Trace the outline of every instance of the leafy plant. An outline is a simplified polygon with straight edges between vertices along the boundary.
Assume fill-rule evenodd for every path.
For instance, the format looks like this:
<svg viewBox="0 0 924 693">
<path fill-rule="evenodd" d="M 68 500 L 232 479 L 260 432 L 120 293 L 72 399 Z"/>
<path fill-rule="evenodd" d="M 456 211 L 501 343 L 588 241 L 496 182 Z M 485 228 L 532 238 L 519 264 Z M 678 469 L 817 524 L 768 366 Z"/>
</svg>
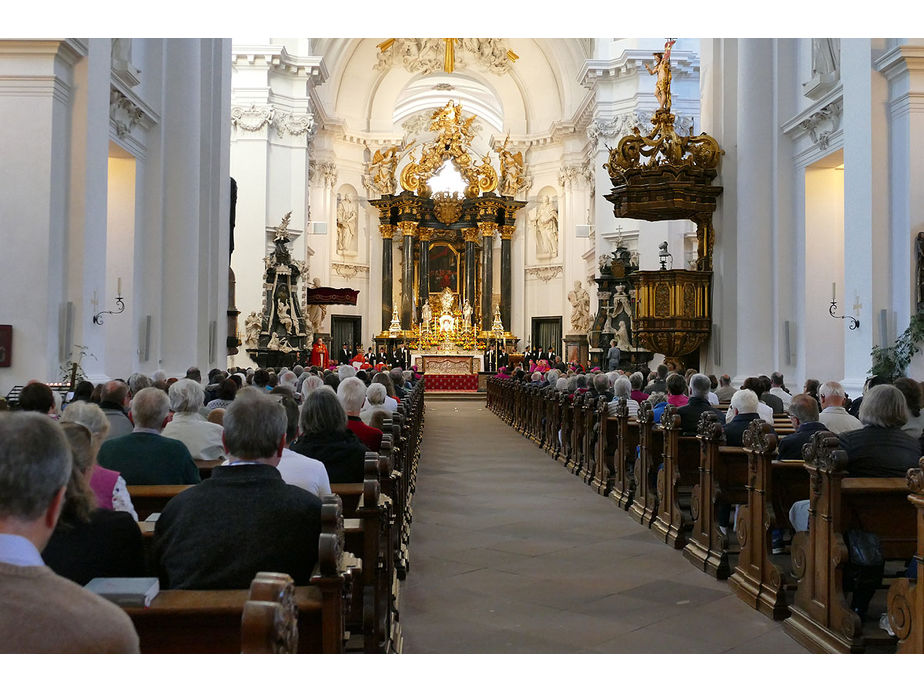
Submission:
<svg viewBox="0 0 924 693">
<path fill-rule="evenodd" d="M 892 346 L 874 346 L 871 352 L 872 366 L 869 371 L 870 375 L 877 376 L 883 376 L 891 380 L 905 376 L 907 368 L 915 354 L 921 350 L 921 344 L 924 340 L 924 312 L 913 315 L 907 329 L 900 335 Z"/>
<path fill-rule="evenodd" d="M 87 376 L 81 365 L 84 358 L 88 356 L 96 360 L 96 357 L 89 351 L 87 346 L 81 345 L 74 345 L 74 348 L 68 353 L 66 361 L 60 365 L 59 372 L 59 378 L 61 382 L 70 382 L 75 365 L 76 367 L 76 376 L 74 382 L 70 384 L 72 387 L 81 380 L 86 380 Z M 75 357 L 75 350 L 77 350 Z"/>
</svg>

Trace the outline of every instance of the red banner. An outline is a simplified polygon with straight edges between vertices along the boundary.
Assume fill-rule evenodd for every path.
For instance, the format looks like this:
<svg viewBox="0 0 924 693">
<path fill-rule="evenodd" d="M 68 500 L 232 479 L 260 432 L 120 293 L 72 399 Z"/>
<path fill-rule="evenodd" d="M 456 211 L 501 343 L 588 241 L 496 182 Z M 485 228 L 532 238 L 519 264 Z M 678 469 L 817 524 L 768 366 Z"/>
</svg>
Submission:
<svg viewBox="0 0 924 693">
<path fill-rule="evenodd" d="M 329 287 L 306 288 L 306 304 L 336 304 L 357 305 L 358 290 L 348 289 L 340 289 Z"/>
<path fill-rule="evenodd" d="M 0 325 L 0 367 L 11 367 L 12 342 L 12 325 Z"/>
</svg>

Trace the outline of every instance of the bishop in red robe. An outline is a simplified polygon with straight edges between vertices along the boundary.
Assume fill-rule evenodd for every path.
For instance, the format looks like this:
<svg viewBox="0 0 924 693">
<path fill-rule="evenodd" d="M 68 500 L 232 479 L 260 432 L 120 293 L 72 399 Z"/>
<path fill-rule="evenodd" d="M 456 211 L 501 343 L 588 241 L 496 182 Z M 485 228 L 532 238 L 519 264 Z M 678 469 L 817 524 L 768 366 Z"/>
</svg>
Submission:
<svg viewBox="0 0 924 693">
<path fill-rule="evenodd" d="M 319 338 L 313 346 L 310 362 L 312 366 L 316 366 L 323 369 L 328 367 L 329 363 L 329 355 L 328 350 L 321 337 Z"/>
</svg>

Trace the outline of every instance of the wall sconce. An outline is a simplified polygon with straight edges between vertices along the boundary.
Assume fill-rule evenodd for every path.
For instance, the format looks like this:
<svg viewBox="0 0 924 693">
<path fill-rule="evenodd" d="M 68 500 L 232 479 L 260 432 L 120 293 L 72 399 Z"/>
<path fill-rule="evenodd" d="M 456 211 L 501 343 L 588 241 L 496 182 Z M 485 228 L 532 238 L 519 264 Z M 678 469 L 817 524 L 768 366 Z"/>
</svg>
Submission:
<svg viewBox="0 0 924 693">
<path fill-rule="evenodd" d="M 859 327 L 859 320 L 852 316 L 844 315 L 839 316 L 835 315 L 837 309 L 836 290 L 836 283 L 832 282 L 832 299 L 829 308 L 829 313 L 832 318 L 845 319 L 851 321 L 847 329 L 854 330 Z"/>
<path fill-rule="evenodd" d="M 105 314 L 115 315 L 120 314 L 125 311 L 125 306 L 122 295 L 121 286 L 121 277 L 118 277 L 116 303 L 117 309 L 112 311 L 101 311 L 95 314 L 92 319 L 93 323 L 97 325 L 102 325 L 104 321 L 102 316 Z"/>
<path fill-rule="evenodd" d="M 659 246 L 659 250 L 660 270 L 672 269 L 672 256 L 668 249 L 668 242 L 664 240 Z M 669 259 L 670 261 L 670 268 L 667 267 L 666 264 Z"/>
</svg>

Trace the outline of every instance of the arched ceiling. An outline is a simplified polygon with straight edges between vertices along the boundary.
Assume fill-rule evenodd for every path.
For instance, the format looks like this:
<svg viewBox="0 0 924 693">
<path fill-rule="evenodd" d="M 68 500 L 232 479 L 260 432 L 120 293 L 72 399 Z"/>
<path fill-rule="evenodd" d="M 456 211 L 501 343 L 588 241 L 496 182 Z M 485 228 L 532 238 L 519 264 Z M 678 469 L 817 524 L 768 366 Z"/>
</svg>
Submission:
<svg viewBox="0 0 924 693">
<path fill-rule="evenodd" d="M 412 74 L 399 62 L 382 71 L 376 69 L 382 38 L 350 39 L 321 38 L 309 40 L 311 53 L 323 57 L 330 78 L 316 92 L 326 115 L 343 123 L 349 132 L 386 136 L 401 133 L 397 123 L 416 112 L 434 108 L 438 99 L 443 104 L 451 98 L 462 101 L 467 111 L 480 114 L 493 129 L 510 132 L 515 138 L 546 133 L 552 124 L 572 118 L 586 96 L 586 90 L 577 82 L 589 45 L 586 39 L 506 39 L 505 44 L 520 57 L 505 74 L 497 74 L 471 61 L 464 68 L 452 73 Z M 437 99 L 439 84 L 452 86 L 452 91 L 444 89 L 446 98 Z M 504 118 L 499 128 L 496 118 Z"/>
</svg>

